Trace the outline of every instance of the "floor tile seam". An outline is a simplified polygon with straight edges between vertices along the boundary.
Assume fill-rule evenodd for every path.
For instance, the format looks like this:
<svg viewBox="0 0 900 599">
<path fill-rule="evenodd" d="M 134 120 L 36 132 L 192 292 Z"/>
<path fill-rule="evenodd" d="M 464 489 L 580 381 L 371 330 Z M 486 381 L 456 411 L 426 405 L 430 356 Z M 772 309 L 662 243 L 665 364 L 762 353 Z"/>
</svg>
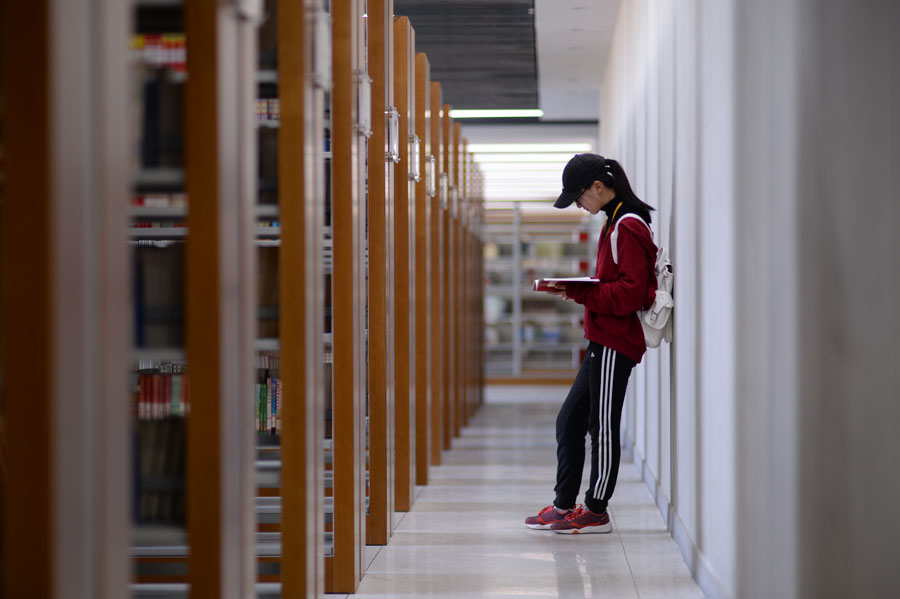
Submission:
<svg viewBox="0 0 900 599">
<path fill-rule="evenodd" d="M 638 587 L 634 572 L 629 559 L 628 558 L 628 554 L 623 540 L 616 523 L 614 515 L 610 512 L 614 529 L 614 533 L 620 544 L 624 558 L 628 567 L 635 593 L 639 599 L 640 599 L 640 590 Z"/>
</svg>

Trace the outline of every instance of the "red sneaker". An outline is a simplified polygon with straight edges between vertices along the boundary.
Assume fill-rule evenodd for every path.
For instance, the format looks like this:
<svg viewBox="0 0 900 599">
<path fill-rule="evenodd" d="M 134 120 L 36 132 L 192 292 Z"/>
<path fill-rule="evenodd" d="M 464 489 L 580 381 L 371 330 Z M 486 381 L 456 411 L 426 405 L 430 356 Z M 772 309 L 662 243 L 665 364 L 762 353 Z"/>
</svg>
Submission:
<svg viewBox="0 0 900 599">
<path fill-rule="evenodd" d="M 610 520 L 607 510 L 600 514 L 596 514 L 585 508 L 579 506 L 576 510 L 565 516 L 564 518 L 553 523 L 550 528 L 554 533 L 567 534 L 608 533 L 613 529 Z"/>
<path fill-rule="evenodd" d="M 553 504 L 542 509 L 538 515 L 526 518 L 525 523 L 528 528 L 535 529 L 550 529 L 552 524 L 556 522 L 564 521 L 568 514 L 572 513 L 570 509 L 567 513 L 559 513 Z"/>
</svg>

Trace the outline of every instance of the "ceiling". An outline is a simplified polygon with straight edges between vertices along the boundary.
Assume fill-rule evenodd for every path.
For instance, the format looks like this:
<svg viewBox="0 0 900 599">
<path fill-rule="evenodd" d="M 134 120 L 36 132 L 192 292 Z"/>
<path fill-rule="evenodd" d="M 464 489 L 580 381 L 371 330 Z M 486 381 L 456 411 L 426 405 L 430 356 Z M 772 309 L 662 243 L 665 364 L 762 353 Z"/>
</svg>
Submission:
<svg viewBox="0 0 900 599">
<path fill-rule="evenodd" d="M 540 107 L 544 112 L 544 120 L 597 120 L 600 112 L 600 93 L 621 0 L 536 0 L 535 21 Z"/>
<path fill-rule="evenodd" d="M 408 16 L 416 33 L 416 49 L 428 53 L 433 79 L 441 82 L 445 101 L 457 109 L 543 109 L 545 120 L 596 120 L 599 112 L 600 85 L 621 0 L 394 0 L 394 14 Z"/>
<path fill-rule="evenodd" d="M 408 16 L 415 31 L 416 50 L 428 53 L 432 79 L 441 82 L 445 102 L 457 109 L 543 109 L 544 118 L 516 122 L 512 119 L 463 120 L 461 125 L 474 159 L 484 175 L 484 193 L 488 208 L 505 209 L 515 202 L 531 210 L 548 210 L 561 189 L 561 173 L 566 163 L 576 152 L 597 151 L 598 120 L 602 81 L 621 0 L 394 0 L 394 14 Z"/>
</svg>

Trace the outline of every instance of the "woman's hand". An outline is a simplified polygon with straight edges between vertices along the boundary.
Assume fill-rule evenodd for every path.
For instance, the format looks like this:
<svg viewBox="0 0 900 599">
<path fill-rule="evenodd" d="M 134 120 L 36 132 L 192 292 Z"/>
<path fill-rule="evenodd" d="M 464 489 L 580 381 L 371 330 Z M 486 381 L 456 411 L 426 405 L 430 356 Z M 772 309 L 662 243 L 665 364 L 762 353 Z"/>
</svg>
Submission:
<svg viewBox="0 0 900 599">
<path fill-rule="evenodd" d="M 554 290 L 547 292 L 558 297 L 564 300 L 568 300 L 572 299 L 566 295 L 565 287 L 561 287 L 557 286 Z"/>
</svg>

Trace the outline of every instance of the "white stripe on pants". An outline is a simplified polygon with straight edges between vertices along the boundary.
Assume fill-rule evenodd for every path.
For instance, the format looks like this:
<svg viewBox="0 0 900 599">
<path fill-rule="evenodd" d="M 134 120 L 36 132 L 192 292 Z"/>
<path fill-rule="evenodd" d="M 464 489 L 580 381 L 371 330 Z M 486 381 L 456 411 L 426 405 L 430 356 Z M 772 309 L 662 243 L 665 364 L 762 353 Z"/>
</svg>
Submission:
<svg viewBox="0 0 900 599">
<path fill-rule="evenodd" d="M 596 485 L 593 495 L 595 499 L 602 499 L 606 492 L 610 474 L 610 470 L 613 454 L 611 443 L 610 425 L 616 357 L 616 351 L 603 346 L 601 368 L 600 395 L 598 409 L 598 429 L 601 457 Z"/>
</svg>

